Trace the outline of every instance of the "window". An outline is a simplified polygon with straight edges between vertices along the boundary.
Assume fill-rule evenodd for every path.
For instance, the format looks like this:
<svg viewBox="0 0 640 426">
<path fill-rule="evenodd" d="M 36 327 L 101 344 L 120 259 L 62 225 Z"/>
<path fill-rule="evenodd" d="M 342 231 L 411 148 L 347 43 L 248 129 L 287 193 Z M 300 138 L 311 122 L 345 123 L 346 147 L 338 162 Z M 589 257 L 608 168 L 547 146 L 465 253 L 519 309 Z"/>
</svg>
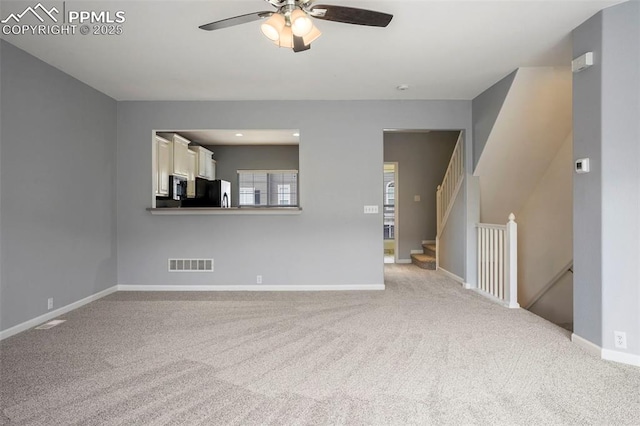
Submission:
<svg viewBox="0 0 640 426">
<path fill-rule="evenodd" d="M 386 186 L 385 195 L 385 204 L 390 205 L 394 205 L 395 203 L 395 183 L 392 181 L 393 182 L 389 182 Z"/>
<path fill-rule="evenodd" d="M 256 205 L 256 191 L 254 187 L 240 187 L 239 194 L 240 199 L 239 204 L 242 205 Z M 259 205 L 259 198 L 258 203 Z"/>
<path fill-rule="evenodd" d="M 290 184 L 278 184 L 277 186 L 278 200 L 278 205 L 290 205 L 291 203 L 291 195 Z"/>
<path fill-rule="evenodd" d="M 284 207 L 291 207 L 298 206 L 298 170 L 238 170 L 239 202 L 239 206 Z"/>
</svg>

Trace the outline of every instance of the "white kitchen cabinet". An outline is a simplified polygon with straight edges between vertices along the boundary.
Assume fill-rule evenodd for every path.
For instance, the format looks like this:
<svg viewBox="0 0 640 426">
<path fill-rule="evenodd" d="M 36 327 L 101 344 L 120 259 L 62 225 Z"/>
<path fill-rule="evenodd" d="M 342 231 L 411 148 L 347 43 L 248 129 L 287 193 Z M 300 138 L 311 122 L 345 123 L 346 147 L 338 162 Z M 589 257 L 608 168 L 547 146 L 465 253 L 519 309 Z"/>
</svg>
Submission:
<svg viewBox="0 0 640 426">
<path fill-rule="evenodd" d="M 212 159 L 211 159 L 208 165 L 209 166 L 207 170 L 207 178 L 210 180 L 215 180 L 216 170 L 216 161 Z"/>
<path fill-rule="evenodd" d="M 169 173 L 177 176 L 188 177 L 189 161 L 188 154 L 189 148 L 188 148 L 190 141 L 177 134 L 171 134 L 172 150 L 172 168 Z"/>
<path fill-rule="evenodd" d="M 188 170 L 187 185 L 187 198 L 195 198 L 196 193 L 195 180 L 197 169 L 197 152 L 190 150 L 188 150 L 187 155 Z"/>
<path fill-rule="evenodd" d="M 215 162 L 212 158 L 213 153 L 207 149 L 203 147 L 199 146 L 192 147 L 196 152 L 198 156 L 198 164 L 196 176 L 202 178 L 206 179 L 211 180 L 215 179 Z"/>
<path fill-rule="evenodd" d="M 169 196 L 169 182 L 171 155 L 171 142 L 157 135 L 155 139 L 156 165 L 156 174 L 155 178 L 156 196 Z"/>
</svg>

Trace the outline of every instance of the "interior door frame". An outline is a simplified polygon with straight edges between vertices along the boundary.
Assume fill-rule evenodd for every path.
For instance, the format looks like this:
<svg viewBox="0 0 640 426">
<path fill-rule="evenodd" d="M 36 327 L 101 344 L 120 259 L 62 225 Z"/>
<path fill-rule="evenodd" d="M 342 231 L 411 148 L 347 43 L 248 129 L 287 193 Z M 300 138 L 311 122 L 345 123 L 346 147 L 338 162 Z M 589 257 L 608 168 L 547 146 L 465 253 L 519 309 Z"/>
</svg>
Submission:
<svg viewBox="0 0 640 426">
<path fill-rule="evenodd" d="M 395 161 L 383 161 L 383 174 L 384 172 L 384 165 L 388 164 L 392 164 L 394 167 L 394 263 L 398 264 L 399 249 L 398 251 L 399 243 L 399 181 L 398 179 L 399 175 L 398 170 L 399 166 L 399 162 Z M 383 214 L 382 219 L 384 229 L 384 211 L 385 199 L 383 198 Z M 383 197 L 385 196 L 383 192 Z"/>
</svg>

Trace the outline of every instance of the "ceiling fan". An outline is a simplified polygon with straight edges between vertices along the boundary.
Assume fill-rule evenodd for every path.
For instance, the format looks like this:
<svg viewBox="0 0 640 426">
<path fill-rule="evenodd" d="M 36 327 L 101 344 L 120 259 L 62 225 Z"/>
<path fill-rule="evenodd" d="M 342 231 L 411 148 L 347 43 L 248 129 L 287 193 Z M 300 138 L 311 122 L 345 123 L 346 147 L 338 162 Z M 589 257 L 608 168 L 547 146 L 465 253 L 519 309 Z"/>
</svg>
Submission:
<svg viewBox="0 0 640 426">
<path fill-rule="evenodd" d="M 200 29 L 210 31 L 229 27 L 259 20 L 266 20 L 261 26 L 262 33 L 280 47 L 291 48 L 295 53 L 310 49 L 312 43 L 322 34 L 315 26 L 311 18 L 351 24 L 379 27 L 386 27 L 392 19 L 393 15 L 375 11 L 334 5 L 314 5 L 312 0 L 265 0 L 278 10 L 272 11 L 261 11 L 237 16 L 213 22 L 199 26 Z"/>
</svg>

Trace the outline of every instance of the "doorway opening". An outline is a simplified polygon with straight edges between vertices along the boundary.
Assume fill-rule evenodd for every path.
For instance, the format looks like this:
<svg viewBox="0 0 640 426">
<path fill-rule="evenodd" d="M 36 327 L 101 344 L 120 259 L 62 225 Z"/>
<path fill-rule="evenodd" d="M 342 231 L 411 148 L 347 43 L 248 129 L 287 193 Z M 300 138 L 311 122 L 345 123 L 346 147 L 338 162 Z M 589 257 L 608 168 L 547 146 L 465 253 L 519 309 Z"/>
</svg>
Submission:
<svg viewBox="0 0 640 426">
<path fill-rule="evenodd" d="M 397 257 L 397 207 L 396 203 L 397 197 L 397 172 L 398 166 L 397 162 L 385 162 L 383 173 L 383 227 L 384 249 L 384 263 L 396 263 Z"/>
</svg>

